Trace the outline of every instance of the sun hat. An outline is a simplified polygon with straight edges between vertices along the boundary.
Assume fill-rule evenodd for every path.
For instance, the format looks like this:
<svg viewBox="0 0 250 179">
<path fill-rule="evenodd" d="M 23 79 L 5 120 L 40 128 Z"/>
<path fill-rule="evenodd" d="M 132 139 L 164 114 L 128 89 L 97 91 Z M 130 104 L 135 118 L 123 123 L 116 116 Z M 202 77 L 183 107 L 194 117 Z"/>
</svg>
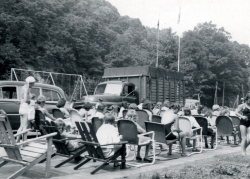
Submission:
<svg viewBox="0 0 250 179">
<path fill-rule="evenodd" d="M 216 110 L 220 108 L 219 105 L 215 104 L 216 105 L 213 105 L 212 109 L 215 110 Z"/>
<path fill-rule="evenodd" d="M 34 77 L 32 76 L 27 77 L 25 80 L 27 83 L 35 83 L 36 81 Z"/>
<path fill-rule="evenodd" d="M 46 101 L 46 97 L 42 95 L 39 95 L 37 99 L 37 101 L 41 102 L 45 102 Z"/>
</svg>

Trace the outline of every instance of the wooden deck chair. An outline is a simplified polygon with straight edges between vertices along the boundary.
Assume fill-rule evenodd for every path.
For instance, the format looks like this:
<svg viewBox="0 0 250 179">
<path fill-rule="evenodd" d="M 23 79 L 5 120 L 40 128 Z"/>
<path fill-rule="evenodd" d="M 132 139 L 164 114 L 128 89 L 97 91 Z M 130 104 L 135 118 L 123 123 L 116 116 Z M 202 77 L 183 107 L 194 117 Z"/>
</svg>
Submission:
<svg viewBox="0 0 250 179">
<path fill-rule="evenodd" d="M 146 127 L 146 131 L 149 132 L 154 131 L 155 135 L 155 143 L 160 145 L 160 150 L 161 150 L 159 154 L 156 155 L 158 155 L 163 151 L 162 144 L 168 145 L 169 147 L 169 151 L 168 155 L 163 159 L 172 159 L 179 158 L 179 156 L 177 155 L 172 155 L 172 144 L 179 140 L 177 138 L 172 140 L 167 140 L 166 137 L 172 133 L 171 131 L 171 127 L 173 123 L 167 124 L 165 125 L 160 123 L 152 122 L 145 122 Z M 159 159 L 161 158 L 156 158 Z"/>
<path fill-rule="evenodd" d="M 126 161 L 125 157 L 126 153 L 126 141 L 118 143 L 107 144 L 105 145 L 100 145 L 97 138 L 92 125 L 91 123 L 83 122 L 76 122 L 76 125 L 82 138 L 85 145 L 88 151 L 89 155 L 84 155 L 85 160 L 74 168 L 75 171 L 77 169 L 91 160 L 98 161 L 102 162 L 102 164 L 90 173 L 94 174 L 101 169 L 110 163 L 121 162 L 121 164 L 120 168 L 123 169 L 125 168 Z M 122 145 L 121 149 L 120 149 L 112 156 L 108 158 L 105 158 L 101 148 L 102 146 L 106 146 L 108 145 Z M 121 160 L 117 160 L 118 156 L 119 158 L 121 156 Z M 89 131 L 87 128 L 88 125 Z"/>
<path fill-rule="evenodd" d="M 155 136 L 154 131 L 151 131 L 144 134 L 139 134 L 143 136 L 147 136 L 151 135 L 151 140 L 148 141 L 144 143 L 139 143 L 138 133 L 136 125 L 132 121 L 128 120 L 119 120 L 117 124 L 119 132 L 123 137 L 122 140 L 126 141 L 129 143 L 127 144 L 138 146 L 146 146 L 152 143 L 153 149 L 153 161 L 150 163 L 136 164 L 127 162 L 127 165 L 130 165 L 135 167 L 139 167 L 147 165 L 151 165 L 154 164 L 155 160 L 155 143 L 154 138 Z M 132 160 L 134 160 L 136 157 L 136 150 L 134 150 L 134 156 Z"/>
<path fill-rule="evenodd" d="M 161 123 L 161 116 L 156 115 L 152 115 L 152 122 L 159 123 Z"/>
<path fill-rule="evenodd" d="M 136 110 L 138 117 L 139 121 L 138 119 L 138 124 L 144 129 L 146 130 L 145 123 L 145 121 L 149 121 L 149 116 L 147 112 L 143 110 Z"/>
<path fill-rule="evenodd" d="M 202 116 L 194 115 L 196 116 L 194 116 L 197 122 L 200 126 L 201 128 L 202 126 L 202 136 L 203 136 L 205 141 L 205 145 L 209 145 L 207 143 L 207 137 L 210 136 L 215 138 L 215 145 L 213 149 L 208 149 L 204 148 L 203 150 L 215 150 L 217 147 L 217 129 L 214 136 L 208 134 L 208 122 L 206 118 Z M 200 131 L 196 131 L 198 132 L 199 135 L 200 133 Z"/>
<path fill-rule="evenodd" d="M 123 119 L 125 119 L 126 115 L 128 111 L 129 110 L 125 109 L 122 111 L 123 115 Z"/>
<path fill-rule="evenodd" d="M 65 118 L 65 117 L 61 110 L 59 109 L 52 109 L 52 111 L 53 117 L 57 119 L 58 118 L 66 119 Z"/>
<path fill-rule="evenodd" d="M 55 146 L 57 150 L 55 154 L 56 155 L 62 156 L 67 158 L 67 159 L 60 163 L 55 166 L 55 168 L 58 168 L 63 165 L 79 156 L 83 153 L 87 151 L 86 147 L 82 147 L 73 152 L 69 151 L 68 152 L 67 146 L 66 144 L 67 140 L 76 140 L 74 139 L 70 139 L 62 138 L 58 130 L 55 126 L 43 126 L 43 127 L 46 131 L 48 134 L 53 133 L 57 133 L 57 135 L 53 137 L 53 143 Z"/>
<path fill-rule="evenodd" d="M 185 137 L 188 138 L 191 140 L 198 140 L 200 137 L 200 143 L 201 141 L 200 147 L 200 151 L 198 152 L 192 152 L 188 155 L 191 155 L 197 153 L 201 153 L 203 149 L 202 136 L 202 127 L 197 128 L 193 129 L 191 128 L 191 124 L 189 119 L 186 117 L 181 116 L 180 118 L 179 116 L 179 126 L 180 130 L 181 130 L 187 134 L 190 134 Z M 195 131 L 199 131 L 200 129 L 200 133 L 196 135 L 193 136 L 193 132 Z"/>
<path fill-rule="evenodd" d="M 233 143 L 232 147 L 236 147 L 238 144 L 236 142 L 236 135 L 238 135 L 238 131 L 235 131 L 234 128 L 233 124 L 232 119 L 228 118 L 230 117 L 224 116 L 218 116 L 216 119 L 216 125 L 218 133 L 218 135 L 225 136 L 227 136 L 227 144 L 229 144 L 229 140 L 228 138 L 229 136 L 233 136 L 234 138 L 234 145 Z"/>
<path fill-rule="evenodd" d="M 46 163 L 45 178 L 51 177 L 50 176 L 51 155 L 53 154 L 52 143 L 52 137 L 56 135 L 56 133 L 54 133 L 40 137 L 28 140 L 18 143 L 16 143 L 15 138 L 16 136 L 21 135 L 28 132 L 29 130 L 24 131 L 13 136 L 13 132 L 8 119 L 6 115 L 2 114 L 0 116 L 0 140 L 1 142 L 0 147 L 4 148 L 7 155 L 6 157 L 2 157 L 3 161 L 0 163 L 0 167 L 1 167 L 10 162 L 23 165 L 21 169 L 17 171 L 9 177 L 7 178 L 10 179 L 16 178 L 19 176 L 41 161 L 45 160 L 46 158 Z M 34 142 L 42 139 L 47 139 L 47 145 L 43 145 L 38 143 L 34 143 Z M 20 151 L 19 147 L 22 145 L 26 145 Z"/>
<path fill-rule="evenodd" d="M 99 128 L 100 128 L 103 123 L 103 120 L 98 118 L 99 117 L 93 117 L 92 119 L 92 123 L 95 134 Z"/>
</svg>

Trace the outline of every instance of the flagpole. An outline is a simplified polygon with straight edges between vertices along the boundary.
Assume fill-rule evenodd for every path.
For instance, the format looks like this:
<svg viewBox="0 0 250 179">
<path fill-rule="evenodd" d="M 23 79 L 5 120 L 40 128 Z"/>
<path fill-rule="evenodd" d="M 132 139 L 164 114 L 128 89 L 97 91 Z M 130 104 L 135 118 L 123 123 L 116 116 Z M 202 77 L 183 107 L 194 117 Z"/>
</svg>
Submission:
<svg viewBox="0 0 250 179">
<path fill-rule="evenodd" d="M 158 68 L 158 50 L 159 36 L 159 21 L 158 19 L 158 24 L 157 37 L 157 53 L 156 64 L 156 68 Z"/>
<path fill-rule="evenodd" d="M 180 69 L 179 70 L 180 62 L 180 27 L 179 22 L 180 24 L 181 9 L 181 5 L 180 4 L 178 19 L 177 23 L 179 26 L 178 42 L 178 73 Z"/>
</svg>

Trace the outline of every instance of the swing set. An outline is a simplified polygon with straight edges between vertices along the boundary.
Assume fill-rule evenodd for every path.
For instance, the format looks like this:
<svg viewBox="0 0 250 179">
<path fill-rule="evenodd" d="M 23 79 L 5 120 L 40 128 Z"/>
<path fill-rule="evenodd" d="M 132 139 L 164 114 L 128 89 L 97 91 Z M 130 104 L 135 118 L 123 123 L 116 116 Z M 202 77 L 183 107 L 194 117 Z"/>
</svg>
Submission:
<svg viewBox="0 0 250 179">
<path fill-rule="evenodd" d="M 59 73 L 51 72 L 39 71 L 29 70 L 23 69 L 11 68 L 11 75 L 10 80 L 12 81 L 16 80 L 17 81 L 25 81 L 25 80 L 28 76 L 32 76 L 40 83 L 48 84 L 56 86 L 62 88 L 65 93 L 67 101 L 71 102 L 74 100 L 79 100 L 83 97 L 81 96 L 87 95 L 88 97 L 88 93 L 85 85 L 83 79 L 82 75 L 74 74 Z"/>
</svg>

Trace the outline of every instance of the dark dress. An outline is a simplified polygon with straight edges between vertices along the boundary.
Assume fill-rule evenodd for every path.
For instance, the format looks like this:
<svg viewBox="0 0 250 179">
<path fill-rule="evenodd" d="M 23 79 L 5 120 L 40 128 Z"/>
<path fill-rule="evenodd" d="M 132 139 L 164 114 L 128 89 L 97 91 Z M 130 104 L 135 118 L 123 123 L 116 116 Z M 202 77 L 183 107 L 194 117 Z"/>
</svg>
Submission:
<svg viewBox="0 0 250 179">
<path fill-rule="evenodd" d="M 240 125 L 243 125 L 247 127 L 250 127 L 250 109 L 246 107 L 245 107 L 242 112 L 242 113 L 245 117 L 246 115 L 248 119 L 247 120 L 241 119 L 240 121 Z"/>
</svg>

